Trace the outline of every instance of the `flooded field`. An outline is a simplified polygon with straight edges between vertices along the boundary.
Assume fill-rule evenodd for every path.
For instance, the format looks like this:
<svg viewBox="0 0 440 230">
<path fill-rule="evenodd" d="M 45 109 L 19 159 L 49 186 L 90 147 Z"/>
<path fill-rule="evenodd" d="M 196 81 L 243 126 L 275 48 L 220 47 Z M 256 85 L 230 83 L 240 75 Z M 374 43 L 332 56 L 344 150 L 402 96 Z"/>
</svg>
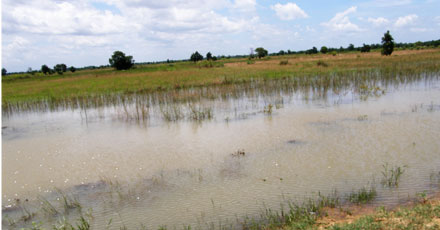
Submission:
<svg viewBox="0 0 440 230">
<path fill-rule="evenodd" d="M 103 106 L 79 105 L 61 109 L 53 109 L 43 106 L 45 111 L 9 109 L 3 116 L 2 138 L 3 142 L 2 203 L 4 229 L 15 229 L 41 221 L 43 226 L 48 227 L 63 221 L 63 217 L 74 223 L 80 215 L 88 216 L 92 227 L 99 229 L 118 229 L 122 226 L 132 229 L 144 227 L 151 229 L 164 227 L 181 229 L 188 226 L 196 229 L 234 227 L 242 223 L 245 217 L 256 218 L 266 209 L 278 210 L 289 201 L 303 202 L 308 199 L 335 194 L 343 200 L 352 192 L 364 187 L 374 187 L 378 194 L 372 204 L 391 205 L 405 201 L 419 193 L 438 190 L 440 178 L 440 82 L 437 76 L 408 83 L 388 84 L 376 82 L 374 87 L 358 87 L 354 91 L 348 87 L 321 92 L 313 89 L 293 90 L 288 88 L 249 90 L 240 90 L 241 94 L 225 96 L 215 90 L 211 99 L 185 100 L 173 103 L 169 101 L 153 103 L 154 98 L 138 96 L 131 100 L 119 99 L 115 102 L 97 103 Z M 386 167 L 401 167 L 403 171 L 398 184 L 387 187 L 383 173 Z"/>
</svg>

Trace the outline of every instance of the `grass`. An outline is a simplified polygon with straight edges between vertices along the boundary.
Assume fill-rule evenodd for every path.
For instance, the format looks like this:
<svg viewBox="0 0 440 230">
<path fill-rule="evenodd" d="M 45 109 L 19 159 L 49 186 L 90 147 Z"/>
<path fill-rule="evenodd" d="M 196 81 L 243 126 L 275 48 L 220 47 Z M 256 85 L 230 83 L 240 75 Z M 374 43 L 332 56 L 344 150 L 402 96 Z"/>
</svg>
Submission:
<svg viewBox="0 0 440 230">
<path fill-rule="evenodd" d="M 175 101 L 183 101 L 200 100 L 201 97 L 208 98 L 222 97 L 239 94 L 243 91 L 255 90 L 257 88 L 284 89 L 297 90 L 309 88 L 325 91 L 351 88 L 358 89 L 361 85 L 372 88 L 379 83 L 385 85 L 395 82 L 405 83 L 429 77 L 437 77 L 440 70 L 440 49 L 415 51 L 398 51 L 392 57 L 383 57 L 377 52 L 361 54 L 362 58 L 356 58 L 356 53 L 341 54 L 337 56 L 323 55 L 292 55 L 255 60 L 254 64 L 248 66 L 247 59 L 227 59 L 214 62 L 220 68 L 205 68 L 203 63 L 182 62 L 170 64 L 159 64 L 145 65 L 126 71 L 117 71 L 110 69 L 85 70 L 61 75 L 46 76 L 40 73 L 33 75 L 8 75 L 2 78 L 2 106 L 4 113 L 10 113 L 33 110 L 50 110 L 82 107 L 87 108 L 118 103 L 123 98 L 139 97 L 147 94 L 156 100 Z M 328 67 L 322 68 L 317 66 L 316 62 L 325 63 Z M 290 65 L 279 65 L 280 61 L 287 61 Z"/>
<path fill-rule="evenodd" d="M 210 229 L 239 229 L 327 229 L 338 230 L 367 229 L 438 229 L 440 222 L 440 196 L 434 199 L 430 198 L 424 192 L 422 196 L 424 198 L 415 204 L 405 205 L 393 211 L 386 211 L 385 208 L 380 208 L 372 213 L 364 210 L 369 210 L 373 206 L 364 206 L 365 209 L 359 209 L 354 206 L 341 202 L 341 198 L 335 190 L 331 194 L 324 195 L 320 193 L 314 198 L 307 198 L 302 203 L 288 202 L 278 210 L 267 208 L 263 209 L 260 215 L 253 218 L 246 217 L 241 219 L 237 217 L 236 224 L 229 222 L 221 223 L 217 226 L 212 223 L 206 223 L 206 227 Z M 49 225 L 51 229 L 60 230 L 86 230 L 91 229 L 93 217 L 90 210 L 86 213 L 81 212 L 75 217 L 70 218 L 75 222 L 70 222 L 66 215 L 70 215 L 66 212 L 63 213 L 58 211 L 50 213 L 53 215 L 49 220 L 56 217 L 57 221 Z M 351 193 L 346 200 L 358 204 L 365 204 L 376 198 L 376 191 L 374 187 L 368 189 L 364 187 L 355 192 Z M 10 227 L 18 227 L 24 224 L 29 227 L 24 229 L 33 229 L 40 230 L 45 229 L 42 222 L 18 220 L 19 223 L 7 216 L 2 217 L 10 224 Z M 66 202 L 61 198 L 59 208 L 67 207 L 64 203 L 68 204 L 71 203 L 69 196 L 59 190 L 57 195 L 65 198 Z M 110 190 L 118 189 L 122 186 L 118 181 L 106 179 L 105 183 L 111 187 Z M 112 225 L 112 219 L 109 219 L 106 226 L 101 226 L 105 229 L 118 227 Z M 55 208 L 49 201 L 45 200 L 41 205 Z M 238 156 L 245 155 L 244 150 L 238 150 L 235 154 Z M 182 225 L 183 229 L 192 229 L 192 225 Z M 121 229 L 127 229 L 126 223 L 122 223 Z M 157 229 L 167 229 L 166 225 L 161 225 Z M 145 225 L 141 225 L 141 229 L 146 229 Z"/>
<path fill-rule="evenodd" d="M 326 208 L 321 201 L 310 201 L 302 205 L 297 205 L 291 202 L 287 211 L 277 212 L 267 208 L 259 220 L 246 218 L 241 224 L 241 229 L 293 229 L 318 229 L 341 230 L 346 230 L 375 229 L 379 230 L 386 229 L 392 230 L 409 229 L 440 229 L 440 203 L 438 199 L 430 202 L 407 206 L 403 206 L 393 211 L 388 211 L 382 207 L 377 208 L 372 214 L 361 214 L 353 216 L 351 214 L 349 220 L 344 220 L 336 221 L 332 217 L 328 217 L 324 210 Z M 71 224 L 63 217 L 58 223 L 53 225 L 51 229 L 60 230 L 87 230 L 91 229 L 90 220 L 81 215 L 75 224 Z M 43 230 L 42 223 L 33 222 L 30 228 L 22 228 L 33 230 Z M 230 225 L 220 225 L 218 229 L 237 229 Z M 156 229 L 163 230 L 168 229 L 165 225 L 161 225 Z M 182 229 L 192 229 L 190 225 L 184 225 Z M 111 226 L 111 219 L 107 225 L 107 228 Z M 147 229 L 142 224 L 140 229 Z M 209 229 L 216 229 L 214 225 Z M 120 229 L 127 229 L 125 226 Z"/>
<path fill-rule="evenodd" d="M 344 230 L 367 229 L 387 229 L 391 230 L 404 229 L 440 229 L 440 206 L 438 202 L 434 204 L 427 203 L 425 204 L 419 204 L 414 207 L 409 207 L 401 208 L 395 211 L 388 212 L 383 209 L 380 209 L 371 215 L 363 216 L 350 223 L 335 224 L 328 229 L 337 230 Z"/>
</svg>

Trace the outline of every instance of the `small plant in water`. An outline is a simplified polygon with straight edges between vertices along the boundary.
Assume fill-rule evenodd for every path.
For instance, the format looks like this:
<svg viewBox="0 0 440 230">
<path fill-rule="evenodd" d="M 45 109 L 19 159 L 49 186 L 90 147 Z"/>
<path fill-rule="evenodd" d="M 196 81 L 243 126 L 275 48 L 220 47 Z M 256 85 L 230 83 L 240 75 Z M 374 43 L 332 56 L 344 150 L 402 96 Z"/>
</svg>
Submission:
<svg viewBox="0 0 440 230">
<path fill-rule="evenodd" d="M 371 187 L 368 191 L 365 187 L 359 190 L 359 191 L 351 193 L 349 196 L 348 200 L 353 203 L 360 204 L 364 204 L 369 202 L 373 200 L 377 195 L 377 193 L 375 187 Z"/>
<path fill-rule="evenodd" d="M 242 150 L 238 150 L 231 155 L 235 157 L 245 156 L 246 153 L 245 152 L 243 148 Z"/>
<path fill-rule="evenodd" d="M 406 165 L 401 167 L 402 166 L 392 167 L 388 165 L 390 164 L 386 163 L 383 166 L 382 164 L 383 169 L 382 173 L 383 177 L 382 182 L 383 185 L 389 187 L 398 187 L 400 180 L 400 178 L 405 171 Z"/>
<path fill-rule="evenodd" d="M 271 115 L 273 111 L 273 107 L 275 107 L 271 104 L 270 103 L 267 107 L 266 105 L 263 111 L 266 115 L 267 114 Z"/>
<path fill-rule="evenodd" d="M 420 198 L 420 202 L 424 204 L 428 201 L 427 195 L 426 191 L 422 192 L 416 194 L 418 198 L 419 197 Z"/>
<path fill-rule="evenodd" d="M 364 121 L 368 120 L 368 115 L 361 115 L 357 117 L 357 120 L 360 121 Z"/>
</svg>

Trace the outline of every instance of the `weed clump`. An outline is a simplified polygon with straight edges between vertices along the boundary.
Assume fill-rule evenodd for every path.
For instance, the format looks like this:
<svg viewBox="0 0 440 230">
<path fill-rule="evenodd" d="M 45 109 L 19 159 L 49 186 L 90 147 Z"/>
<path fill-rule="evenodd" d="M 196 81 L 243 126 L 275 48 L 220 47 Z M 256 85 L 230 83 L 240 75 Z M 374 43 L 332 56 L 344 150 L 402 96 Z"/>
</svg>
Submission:
<svg viewBox="0 0 440 230">
<path fill-rule="evenodd" d="M 328 64 L 325 62 L 321 60 L 320 59 L 317 63 L 317 66 L 328 67 Z"/>
<path fill-rule="evenodd" d="M 288 60 L 284 60 L 280 61 L 279 65 L 287 65 L 288 64 Z"/>
</svg>

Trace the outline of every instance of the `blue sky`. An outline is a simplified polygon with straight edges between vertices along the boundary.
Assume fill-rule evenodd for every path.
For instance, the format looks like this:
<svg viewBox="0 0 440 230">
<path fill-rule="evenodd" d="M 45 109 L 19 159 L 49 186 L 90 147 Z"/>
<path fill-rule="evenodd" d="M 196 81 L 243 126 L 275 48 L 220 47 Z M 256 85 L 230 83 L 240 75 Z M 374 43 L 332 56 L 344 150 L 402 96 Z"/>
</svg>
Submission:
<svg viewBox="0 0 440 230">
<path fill-rule="evenodd" d="M 25 71 L 29 68 L 40 69 L 43 64 L 51 66 L 60 63 L 77 67 L 108 64 L 108 59 L 114 51 L 120 50 L 133 57 L 137 62 L 158 61 L 169 59 L 186 59 L 196 50 L 205 55 L 209 51 L 216 55 L 248 54 L 251 48 L 263 47 L 272 52 L 283 50 L 300 50 L 309 49 L 314 46 L 346 47 L 351 43 L 359 46 L 365 43 L 379 43 L 383 33 L 389 30 L 397 42 L 410 42 L 440 39 L 440 0 L 389 0 L 321 1 L 301 0 L 296 1 L 270 0 L 196 0 L 190 1 L 174 0 L 33 0 L 2 0 L 2 66 L 10 72 Z"/>
</svg>

